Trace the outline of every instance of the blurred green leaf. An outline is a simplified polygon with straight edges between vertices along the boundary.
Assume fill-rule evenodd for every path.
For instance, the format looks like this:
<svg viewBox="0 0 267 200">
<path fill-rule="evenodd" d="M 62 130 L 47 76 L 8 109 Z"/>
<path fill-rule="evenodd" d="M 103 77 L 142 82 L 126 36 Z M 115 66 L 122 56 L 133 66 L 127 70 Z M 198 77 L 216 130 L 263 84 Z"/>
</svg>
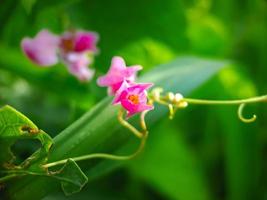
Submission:
<svg viewBox="0 0 267 200">
<path fill-rule="evenodd" d="M 204 200 L 211 199 L 211 195 L 204 174 L 201 164 L 187 142 L 186 142 L 181 130 L 178 130 L 173 124 L 177 123 L 177 121 L 164 120 L 163 122 L 159 123 L 151 129 L 152 134 L 149 139 L 147 147 L 144 154 L 129 166 L 133 173 L 133 176 L 141 178 L 157 191 L 163 193 L 168 199 L 187 200 Z"/>
<path fill-rule="evenodd" d="M 54 140 L 55 145 L 50 154 L 49 162 L 61 159 L 87 154 L 94 152 L 112 152 L 124 145 L 131 134 L 125 129 L 119 125 L 116 116 L 118 111 L 118 107 L 110 105 L 110 98 L 106 98 L 97 105 L 90 111 L 57 136 Z M 143 76 L 140 80 L 147 82 L 150 81 L 163 88 L 174 92 L 179 91 L 185 95 L 187 95 L 199 86 L 222 68 L 228 65 L 228 62 L 225 62 L 213 60 L 207 60 L 191 57 L 187 57 L 185 58 L 179 58 L 171 63 L 157 67 Z M 11 183 L 9 186 L 8 196 L 12 199 L 21 199 L 21 200 L 30 198 L 38 199 L 46 195 L 47 193 L 57 189 L 56 183 L 46 178 L 34 178 L 28 177 Z M 157 107 L 154 111 L 149 113 L 147 119 L 149 126 L 150 126 L 164 116 L 167 110 Z M 98 162 L 86 161 L 80 163 L 81 168 L 88 174 L 96 167 Z M 93 174 L 95 177 L 96 173 L 101 174 L 101 170 Z M 135 119 L 130 121 L 134 123 Z M 109 168 L 108 164 L 105 168 Z"/>
<path fill-rule="evenodd" d="M 119 50 L 117 54 L 120 55 L 127 60 L 127 63 L 132 64 L 138 63 L 143 66 L 144 71 L 148 71 L 149 70 L 153 67 L 162 63 L 170 62 L 172 60 L 176 57 L 176 55 L 173 50 L 168 46 L 163 43 L 151 38 L 144 38 L 142 39 L 129 44 L 123 48 Z"/>
<path fill-rule="evenodd" d="M 222 21 L 206 12 L 205 9 L 196 7 L 188 10 L 187 17 L 189 23 L 187 29 L 187 33 L 190 43 L 191 47 L 191 51 L 192 51 L 201 55 L 223 55 L 228 52 L 230 47 L 225 45 L 229 43 L 229 34 L 227 30 Z"/>
</svg>

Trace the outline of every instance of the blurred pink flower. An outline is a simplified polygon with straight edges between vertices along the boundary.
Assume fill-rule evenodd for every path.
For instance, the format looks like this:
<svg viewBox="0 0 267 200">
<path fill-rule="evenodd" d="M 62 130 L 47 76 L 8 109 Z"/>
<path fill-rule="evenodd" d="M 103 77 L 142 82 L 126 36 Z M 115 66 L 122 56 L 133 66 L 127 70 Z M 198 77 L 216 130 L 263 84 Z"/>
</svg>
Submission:
<svg viewBox="0 0 267 200">
<path fill-rule="evenodd" d="M 41 66 L 50 66 L 55 64 L 58 62 L 58 58 L 57 53 L 60 40 L 59 37 L 53 34 L 47 30 L 42 30 L 37 34 L 35 38 L 32 39 L 27 37 L 22 40 L 21 45 L 24 52 L 33 62 Z"/>
<path fill-rule="evenodd" d="M 110 95 L 114 95 L 119 89 L 124 81 L 125 81 L 129 84 L 133 83 L 134 82 L 136 77 L 137 71 L 141 70 L 143 68 L 139 65 L 136 65 L 128 67 L 126 67 L 125 61 L 120 57 L 116 56 L 112 58 L 111 66 L 107 74 L 98 78 L 97 82 L 99 86 L 104 86 L 108 87 L 108 91 Z"/>
<path fill-rule="evenodd" d="M 97 48 L 96 45 L 98 41 L 98 34 L 93 32 L 78 31 L 74 32 L 69 31 L 69 32 L 64 33 L 61 38 L 60 46 L 62 51 L 65 52 L 80 52 L 78 53 L 87 52 L 97 52 Z"/>
<path fill-rule="evenodd" d="M 62 36 L 57 36 L 53 34 L 47 30 L 43 30 L 38 33 L 34 39 L 26 38 L 22 39 L 22 48 L 27 57 L 35 63 L 41 66 L 51 66 L 56 64 L 60 60 L 65 64 L 69 71 L 69 72 L 82 81 L 86 81 L 92 79 L 95 71 L 87 67 L 91 64 L 92 58 L 97 51 L 96 45 L 98 40 L 98 35 L 93 32 L 77 31 L 73 31 L 65 32 Z"/>
<path fill-rule="evenodd" d="M 78 52 L 87 51 L 89 50 L 92 51 L 96 52 L 97 50 L 96 44 L 98 41 L 98 35 L 96 33 L 90 32 L 81 32 L 81 31 L 76 33 L 74 49 L 74 51 Z"/>
<path fill-rule="evenodd" d="M 117 104 L 120 103 L 127 111 L 127 118 L 128 118 L 137 113 L 142 112 L 147 110 L 151 110 L 154 108 L 153 105 L 149 105 L 147 102 L 147 94 L 146 90 L 152 86 L 154 84 L 149 83 L 145 83 L 135 84 L 129 87 L 128 88 L 129 85 L 125 82 L 123 82 L 122 86 L 121 84 L 120 92 L 117 92 L 114 99 L 113 104 Z"/>
<path fill-rule="evenodd" d="M 72 74 L 80 80 L 82 81 L 86 81 L 92 79 L 94 75 L 94 70 L 89 68 L 88 67 L 88 66 L 91 62 L 90 58 L 84 53 L 83 54 L 77 53 L 69 53 L 65 55 L 64 59 L 63 59 L 70 73 Z"/>
</svg>

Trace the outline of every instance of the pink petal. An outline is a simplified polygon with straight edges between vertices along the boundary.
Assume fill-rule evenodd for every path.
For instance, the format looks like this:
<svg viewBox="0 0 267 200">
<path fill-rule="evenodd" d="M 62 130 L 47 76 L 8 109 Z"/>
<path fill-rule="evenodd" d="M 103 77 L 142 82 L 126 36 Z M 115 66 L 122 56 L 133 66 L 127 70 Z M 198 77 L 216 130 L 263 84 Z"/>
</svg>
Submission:
<svg viewBox="0 0 267 200">
<path fill-rule="evenodd" d="M 97 50 L 96 44 L 99 38 L 98 34 L 93 32 L 84 32 L 80 31 L 76 33 L 75 34 L 74 47 L 74 51 L 78 52 L 89 51 L 87 50 L 96 52 Z"/>
<path fill-rule="evenodd" d="M 118 56 L 115 56 L 112 58 L 110 70 L 112 71 L 116 70 L 115 71 L 123 70 L 127 67 L 126 66 L 125 62 L 123 58 Z"/>
<path fill-rule="evenodd" d="M 126 65 L 123 59 L 124 58 L 118 57 L 120 56 L 116 56 L 112 58 L 111 66 L 107 74 L 103 76 L 99 77 L 97 81 L 98 85 L 103 86 L 111 86 L 115 84 L 120 83 L 125 80 L 130 81 L 128 82 L 133 82 L 136 76 L 136 72 L 143 68 L 140 66 L 126 67 Z"/>
<path fill-rule="evenodd" d="M 136 84 L 132 84 L 134 85 L 130 87 L 127 89 L 131 92 L 135 91 L 137 94 L 140 94 L 144 91 L 148 89 L 153 86 L 153 83 L 134 83 Z"/>
<path fill-rule="evenodd" d="M 152 110 L 155 108 L 153 107 L 155 106 L 146 104 L 142 104 L 138 106 L 140 107 L 137 108 L 137 112 L 142 112 L 148 110 Z"/>
<path fill-rule="evenodd" d="M 137 109 L 138 109 L 138 105 L 135 105 L 130 102 L 126 99 L 124 99 L 120 101 L 122 106 L 128 111 L 128 113 L 127 117 L 130 113 L 130 116 L 138 112 Z"/>
<path fill-rule="evenodd" d="M 152 110 L 154 107 L 152 105 L 142 104 L 135 105 L 130 102 L 126 100 L 122 100 L 121 103 L 121 104 L 127 111 L 127 118 L 128 118 L 140 112 L 142 112 L 148 110 Z"/>
<path fill-rule="evenodd" d="M 99 77 L 97 81 L 98 85 L 103 86 L 111 86 L 115 84 L 123 82 L 124 78 L 123 72 L 126 68 L 124 60 L 120 57 L 117 56 L 113 57 L 111 62 L 111 66 L 107 74 L 103 76 Z"/>
<path fill-rule="evenodd" d="M 138 65 L 134 66 L 127 67 L 124 73 L 125 76 L 130 77 L 134 75 L 135 76 L 137 71 L 142 70 L 142 66 Z"/>
<path fill-rule="evenodd" d="M 119 82 L 119 83 L 114 84 L 108 87 L 108 94 L 111 95 L 115 95 L 118 90 L 120 89 L 123 82 Z"/>
<path fill-rule="evenodd" d="M 87 81 L 92 79 L 94 75 L 94 70 L 88 68 L 89 63 L 91 62 L 87 55 L 87 54 L 70 53 L 63 57 L 64 61 L 68 67 L 70 73 L 72 74 L 80 80 L 83 81 Z"/>
<path fill-rule="evenodd" d="M 154 109 L 154 106 L 145 104 L 142 104 L 138 106 L 130 109 L 128 110 L 127 115 L 126 117 L 128 118 L 134 115 L 135 114 L 139 113 L 140 112 L 146 111 Z M 125 107 L 125 103 L 123 101 L 123 103 Z"/>
<path fill-rule="evenodd" d="M 57 53 L 59 45 L 59 39 L 58 37 L 47 30 L 43 30 L 37 34 L 35 38 L 31 39 L 32 38 L 24 38 L 21 43 L 21 45 L 22 49 L 27 57 L 35 63 L 42 66 L 50 66 L 55 64 L 58 62 L 58 58 Z"/>
<path fill-rule="evenodd" d="M 81 67 L 78 69 L 73 68 L 75 67 L 69 67 L 69 70 L 71 74 L 72 74 L 81 81 L 88 81 L 92 79 L 94 75 L 95 71 L 94 70 L 87 67 Z"/>
<path fill-rule="evenodd" d="M 127 89 L 129 86 L 129 84 L 125 81 L 123 82 L 122 82 L 120 87 L 117 91 L 116 93 L 112 104 L 114 105 L 119 103 L 121 100 L 125 99 L 128 94 Z"/>
<path fill-rule="evenodd" d="M 108 74 L 103 76 L 102 76 L 97 79 L 97 84 L 100 86 L 111 86 L 115 84 L 117 84 L 123 82 L 124 79 L 123 78 L 119 76 L 115 76 L 115 75 L 113 76 Z"/>
</svg>

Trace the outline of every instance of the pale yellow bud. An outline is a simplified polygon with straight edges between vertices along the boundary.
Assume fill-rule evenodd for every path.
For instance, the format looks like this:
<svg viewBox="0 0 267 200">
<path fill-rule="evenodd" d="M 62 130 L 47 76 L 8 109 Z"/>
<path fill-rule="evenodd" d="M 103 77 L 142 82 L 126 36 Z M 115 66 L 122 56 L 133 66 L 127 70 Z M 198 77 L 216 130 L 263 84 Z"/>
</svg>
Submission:
<svg viewBox="0 0 267 200">
<path fill-rule="evenodd" d="M 183 101 L 179 103 L 179 107 L 182 108 L 186 108 L 188 105 L 189 104 L 185 101 Z"/>
<path fill-rule="evenodd" d="M 170 91 L 167 95 L 169 101 L 173 102 L 175 97 L 175 95 L 171 92 Z"/>
<path fill-rule="evenodd" d="M 174 99 L 174 100 L 175 103 L 179 103 L 183 98 L 182 94 L 178 93 L 176 93 Z"/>
</svg>

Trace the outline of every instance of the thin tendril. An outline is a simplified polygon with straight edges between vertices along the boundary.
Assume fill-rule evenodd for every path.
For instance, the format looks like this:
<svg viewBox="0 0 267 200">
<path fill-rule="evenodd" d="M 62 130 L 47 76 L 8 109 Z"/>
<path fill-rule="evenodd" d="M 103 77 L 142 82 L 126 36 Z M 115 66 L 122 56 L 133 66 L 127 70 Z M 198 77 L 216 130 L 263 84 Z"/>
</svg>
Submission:
<svg viewBox="0 0 267 200">
<path fill-rule="evenodd" d="M 118 160 L 120 161 L 133 159 L 135 157 L 140 153 L 141 153 L 145 146 L 146 141 L 146 137 L 143 137 L 140 144 L 138 148 L 135 152 L 131 154 L 126 156 L 122 156 L 110 154 L 100 153 L 90 154 L 82 156 L 71 158 L 73 160 L 76 162 L 79 161 L 92 159 L 99 158 L 114 160 Z M 69 159 L 66 159 L 50 163 L 44 165 L 41 167 L 47 168 L 51 167 L 65 164 L 70 158 L 67 158 Z"/>
<path fill-rule="evenodd" d="M 241 104 L 245 103 L 246 104 L 250 103 L 263 102 L 267 102 L 267 95 L 263 95 L 263 96 L 254 97 L 245 99 L 235 100 L 209 100 L 199 99 L 183 98 L 183 101 L 185 101 L 191 104 L 198 104 L 215 105 L 230 105 Z"/>
<path fill-rule="evenodd" d="M 246 104 L 244 103 L 242 104 L 240 104 L 238 110 L 238 116 L 241 121 L 245 123 L 250 123 L 254 122 L 257 118 L 258 117 L 254 114 L 251 118 L 245 118 L 243 115 L 243 111 Z"/>
<path fill-rule="evenodd" d="M 140 125 L 141 127 L 145 133 L 146 135 L 148 133 L 146 124 L 145 119 L 145 117 L 148 111 L 146 110 L 147 111 L 143 111 L 140 115 Z"/>
<path fill-rule="evenodd" d="M 123 110 L 120 110 L 118 114 L 118 120 L 121 124 L 122 125 L 128 129 L 136 136 L 139 138 L 142 138 L 143 136 L 144 135 L 140 132 L 128 122 L 125 120 L 124 121 L 123 114 L 124 114 Z"/>
</svg>

